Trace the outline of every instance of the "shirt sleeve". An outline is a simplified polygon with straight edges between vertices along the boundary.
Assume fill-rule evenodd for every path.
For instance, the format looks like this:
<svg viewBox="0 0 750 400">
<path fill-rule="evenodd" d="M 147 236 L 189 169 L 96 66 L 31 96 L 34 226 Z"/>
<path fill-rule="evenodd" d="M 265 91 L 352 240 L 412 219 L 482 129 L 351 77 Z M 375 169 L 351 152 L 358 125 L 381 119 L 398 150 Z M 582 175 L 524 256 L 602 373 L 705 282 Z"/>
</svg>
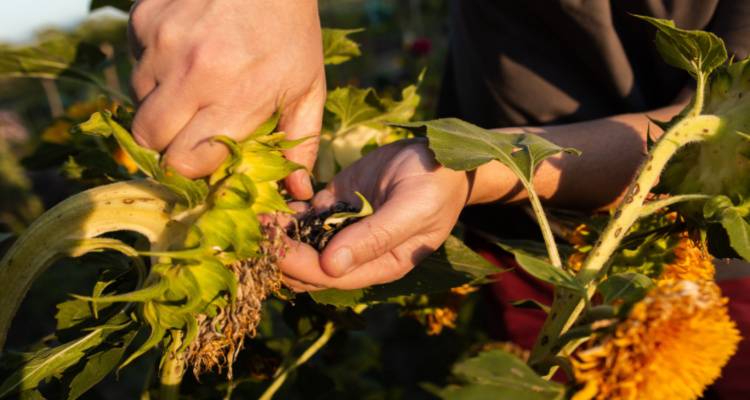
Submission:
<svg viewBox="0 0 750 400">
<path fill-rule="evenodd" d="M 736 59 L 743 59 L 747 57 L 750 51 L 750 1 L 744 0 L 721 0 L 718 5 L 713 19 L 710 26 L 710 30 L 722 38 L 725 42 L 730 55 L 734 55 Z"/>
</svg>

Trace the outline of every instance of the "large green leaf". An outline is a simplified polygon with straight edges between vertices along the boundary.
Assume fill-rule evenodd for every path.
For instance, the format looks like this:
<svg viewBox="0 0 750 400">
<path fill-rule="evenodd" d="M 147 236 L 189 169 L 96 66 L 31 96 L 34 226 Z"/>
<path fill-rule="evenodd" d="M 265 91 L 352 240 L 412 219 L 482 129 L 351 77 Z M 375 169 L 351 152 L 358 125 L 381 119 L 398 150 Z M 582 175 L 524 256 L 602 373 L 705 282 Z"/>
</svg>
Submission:
<svg viewBox="0 0 750 400">
<path fill-rule="evenodd" d="M 312 298 L 319 303 L 348 307 L 363 303 L 387 302 L 400 296 L 420 294 L 425 294 L 445 292 L 454 287 L 469 283 L 481 283 L 486 281 L 486 277 L 504 271 L 496 267 L 464 245 L 458 238 L 451 236 L 440 249 L 425 259 L 403 278 L 397 281 L 364 289 L 345 291 L 332 289 L 311 293 Z"/>
<path fill-rule="evenodd" d="M 87 357 L 83 369 L 75 374 L 70 381 L 68 387 L 67 400 L 73 400 L 78 398 L 98 383 L 114 370 L 123 357 L 126 350 L 137 333 L 133 331 L 126 334 L 117 342 L 99 352 L 93 354 Z"/>
<path fill-rule="evenodd" d="M 502 243 L 497 243 L 501 248 L 514 254 L 516 261 L 522 269 L 531 275 L 540 280 L 555 286 L 559 286 L 567 288 L 579 293 L 583 293 L 584 289 L 573 275 L 559 268 L 554 266 L 546 260 L 538 257 L 533 256 L 523 251 L 516 248 L 511 248 L 506 246 Z"/>
<path fill-rule="evenodd" d="M 563 152 L 579 154 L 577 150 L 560 147 L 536 135 L 520 133 L 502 133 L 481 128 L 462 120 L 451 118 L 422 122 L 407 123 L 399 125 L 410 128 L 420 132 L 425 132 L 429 140 L 430 149 L 435 153 L 436 158 L 442 165 L 455 170 L 472 170 L 484 164 L 494 160 L 499 161 L 510 168 L 519 178 L 527 189 L 531 189 L 531 182 L 534 170 L 541 161 L 553 155 Z"/>
<path fill-rule="evenodd" d="M 464 385 L 449 386 L 439 392 L 441 398 L 451 400 L 509 399 L 518 400 L 560 400 L 565 398 L 565 387 L 558 383 L 542 379 L 521 360 L 506 352 L 499 350 L 492 350 L 457 364 L 453 369 L 453 373 Z"/>
<path fill-rule="evenodd" d="M 363 31 L 363 29 L 334 29 L 324 28 L 322 31 L 323 42 L 324 60 L 325 65 L 335 65 L 340 64 L 360 55 L 361 53 L 359 45 L 348 37 L 351 34 Z"/>
<path fill-rule="evenodd" d="M 729 198 L 725 196 L 716 196 L 704 204 L 704 215 L 707 219 L 720 222 L 729 237 L 731 247 L 745 260 L 750 261 L 750 224 L 744 219 L 748 214 L 747 204 L 745 205 L 735 206 Z"/>
<path fill-rule="evenodd" d="M 35 353 L 25 362 L 23 366 L 7 378 L 0 386 L 0 399 L 12 393 L 36 388 L 40 382 L 50 377 L 58 375 L 79 362 L 85 356 L 86 351 L 100 345 L 110 333 L 118 329 L 115 323 L 122 323 L 124 316 L 118 316 L 107 325 L 92 330 L 84 336 L 80 338 L 53 348 L 46 348 Z"/>
<path fill-rule="evenodd" d="M 710 74 L 713 70 L 723 64 L 727 58 L 727 52 L 723 42 L 719 37 L 710 32 L 695 30 L 684 30 L 676 27 L 674 21 L 654 18 L 645 16 L 636 16 L 655 26 L 658 30 L 655 41 L 657 49 L 668 64 L 686 71 L 696 78 Z"/>
</svg>

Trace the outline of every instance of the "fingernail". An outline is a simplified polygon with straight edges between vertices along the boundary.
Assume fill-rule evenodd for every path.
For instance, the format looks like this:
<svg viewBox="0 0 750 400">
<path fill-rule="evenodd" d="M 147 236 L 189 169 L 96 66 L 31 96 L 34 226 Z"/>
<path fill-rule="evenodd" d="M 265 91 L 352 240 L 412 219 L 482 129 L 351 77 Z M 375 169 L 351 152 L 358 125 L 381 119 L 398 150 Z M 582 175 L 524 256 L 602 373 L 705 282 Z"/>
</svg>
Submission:
<svg viewBox="0 0 750 400">
<path fill-rule="evenodd" d="M 342 272 L 342 275 L 348 273 L 353 266 L 353 256 L 351 250 L 347 247 L 343 247 L 335 252 L 333 258 L 333 262 L 337 270 Z"/>
</svg>

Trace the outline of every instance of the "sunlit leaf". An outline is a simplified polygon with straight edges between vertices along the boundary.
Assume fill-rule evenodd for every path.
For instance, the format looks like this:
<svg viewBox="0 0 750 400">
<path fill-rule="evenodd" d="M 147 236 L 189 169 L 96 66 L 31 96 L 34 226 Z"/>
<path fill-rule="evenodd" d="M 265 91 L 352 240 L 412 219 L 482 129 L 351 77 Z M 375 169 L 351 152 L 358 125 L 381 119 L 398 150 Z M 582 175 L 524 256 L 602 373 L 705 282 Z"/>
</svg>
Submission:
<svg viewBox="0 0 750 400">
<path fill-rule="evenodd" d="M 704 31 L 679 29 L 675 26 L 674 21 L 654 18 L 646 16 L 636 16 L 650 23 L 658 29 L 655 41 L 657 49 L 668 64 L 686 71 L 696 78 L 710 73 L 725 62 L 727 58 L 727 52 L 722 40 L 713 33 Z"/>
<path fill-rule="evenodd" d="M 521 180 L 528 189 L 535 169 L 540 162 L 553 155 L 563 152 L 574 154 L 580 154 L 577 150 L 560 147 L 536 135 L 520 133 L 503 133 L 485 129 L 461 120 L 452 118 L 421 122 L 399 124 L 420 132 L 424 132 L 429 140 L 430 149 L 435 153 L 436 158 L 442 165 L 455 170 L 472 170 L 493 160 L 499 161 L 510 168 Z"/>
<path fill-rule="evenodd" d="M 79 125 L 74 129 L 82 133 L 106 137 L 113 135 L 122 148 L 144 174 L 155 179 L 178 195 L 189 207 L 193 207 L 203 202 L 208 193 L 208 186 L 204 180 L 192 180 L 185 177 L 168 167 L 161 167 L 159 153 L 153 150 L 142 147 L 136 143 L 131 134 L 121 125 L 114 120 L 108 111 L 93 113 L 89 120 Z"/>
<path fill-rule="evenodd" d="M 349 60 L 354 57 L 361 55 L 359 45 L 348 37 L 349 35 L 363 31 L 363 29 L 336 29 L 324 28 L 322 31 L 323 42 L 324 60 L 325 65 L 333 65 L 340 64 Z"/>
</svg>

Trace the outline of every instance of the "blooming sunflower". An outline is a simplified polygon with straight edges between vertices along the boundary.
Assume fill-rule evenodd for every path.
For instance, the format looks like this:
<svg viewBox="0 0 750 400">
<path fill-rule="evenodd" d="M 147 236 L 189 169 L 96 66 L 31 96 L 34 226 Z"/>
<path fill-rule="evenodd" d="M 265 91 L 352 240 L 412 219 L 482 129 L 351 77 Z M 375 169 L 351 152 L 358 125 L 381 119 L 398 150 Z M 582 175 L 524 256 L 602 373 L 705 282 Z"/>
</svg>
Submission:
<svg viewBox="0 0 750 400">
<path fill-rule="evenodd" d="M 736 350 L 740 337 L 737 327 L 728 314 L 726 298 L 722 297 L 719 287 L 711 281 L 670 280 L 658 285 L 641 301 L 635 305 L 627 319 L 618 325 L 614 333 L 596 339 L 587 346 L 579 349 L 571 359 L 576 380 L 583 384 L 583 389 L 573 396 L 573 400 L 630 399 L 697 399 L 705 388 L 719 377 L 722 368 Z"/>
<path fill-rule="evenodd" d="M 675 281 L 684 280 L 696 281 L 713 280 L 715 273 L 715 269 L 713 263 L 713 257 L 701 246 L 692 239 L 686 234 L 682 234 L 677 245 L 673 249 L 674 255 L 674 259 L 663 267 L 662 272 L 657 282 L 659 284 L 664 284 Z"/>
</svg>

